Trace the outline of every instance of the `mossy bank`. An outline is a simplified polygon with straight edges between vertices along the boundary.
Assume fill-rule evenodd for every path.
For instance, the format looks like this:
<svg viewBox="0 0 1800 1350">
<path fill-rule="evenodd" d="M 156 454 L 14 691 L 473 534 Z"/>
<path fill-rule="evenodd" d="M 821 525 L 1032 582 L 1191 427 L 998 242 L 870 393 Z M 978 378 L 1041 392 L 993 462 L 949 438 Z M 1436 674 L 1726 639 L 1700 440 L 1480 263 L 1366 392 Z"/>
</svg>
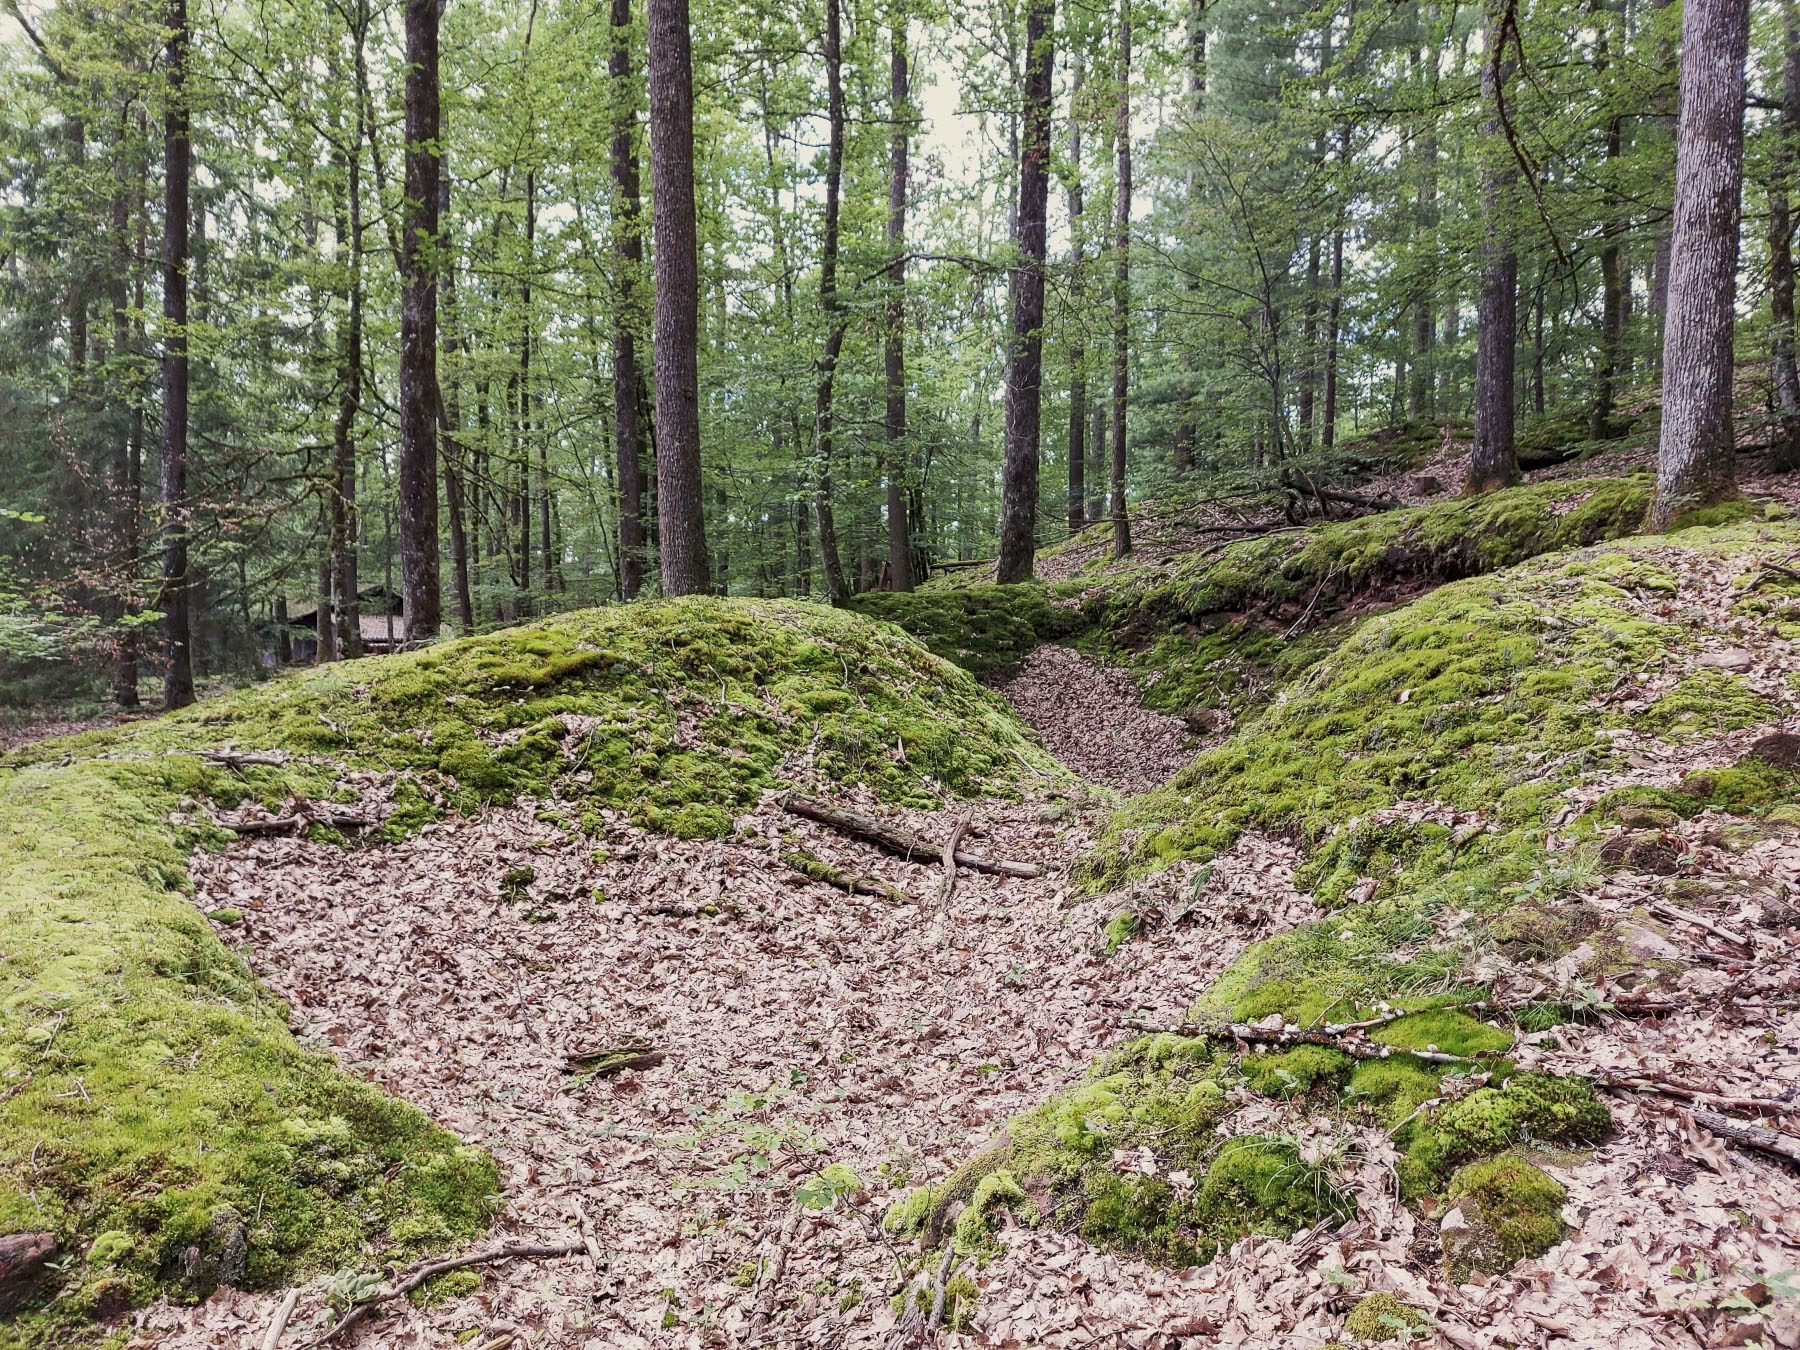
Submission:
<svg viewBox="0 0 1800 1350">
<path fill-rule="evenodd" d="M 200 1298 L 220 1280 L 263 1288 L 369 1251 L 397 1256 L 466 1239 L 487 1226 L 499 1187 L 491 1159 L 292 1039 L 283 1010 L 222 945 L 183 893 L 190 851 L 230 841 L 211 815 L 253 801 L 277 810 L 293 798 L 349 801 L 376 785 L 394 806 L 376 837 L 395 838 L 442 814 L 528 793 L 562 800 L 575 820 L 588 805 L 627 808 L 644 827 L 690 836 L 722 835 L 760 793 L 802 773 L 866 786 L 886 800 L 934 805 L 947 793 L 1007 792 L 1023 770 L 1056 771 L 999 700 L 894 628 L 804 604 L 696 599 L 564 615 L 536 626 L 301 673 L 161 719 L 28 747 L 0 765 L 0 1233 L 48 1233 L 57 1256 L 0 1336 L 19 1343 L 66 1344 L 81 1326 L 162 1293 Z M 224 745 L 283 762 L 230 765 L 204 755 Z"/>
<path fill-rule="evenodd" d="M 1246 1233 L 1289 1233 L 1347 1212 L 1326 1135 L 1309 1134 L 1307 1120 L 1379 1128 L 1396 1145 L 1402 1197 L 1460 1206 L 1469 1233 L 1445 1249 L 1457 1272 L 1500 1268 L 1561 1240 L 1560 1189 L 1518 1146 L 1589 1147 L 1610 1133 L 1610 1113 L 1587 1081 L 1516 1072 L 1508 1057 L 1517 1035 L 1579 1014 L 1563 993 L 1497 1015 L 1490 1002 L 1491 961 L 1552 961 L 1578 949 L 1576 982 L 1628 976 L 1654 982 L 1676 972 L 1633 959 L 1628 934 L 1645 916 L 1606 916 L 1578 903 L 1609 866 L 1632 866 L 1632 827 L 1710 810 L 1736 814 L 1734 839 L 1785 831 L 1800 792 L 1789 736 L 1690 773 L 1679 789 L 1590 790 L 1628 767 L 1619 734 L 1680 744 L 1734 730 L 1772 727 L 1793 715 L 1795 698 L 1699 661 L 1701 650 L 1794 636 L 1800 586 L 1771 568 L 1800 546 L 1800 528 L 1783 518 L 1575 548 L 1446 585 L 1356 623 L 1167 785 L 1120 806 L 1080 870 L 1086 889 L 1101 892 L 1179 862 L 1205 863 L 1251 830 L 1291 840 L 1301 851 L 1297 880 L 1321 907 L 1317 920 L 1255 944 L 1213 983 L 1190 1013 L 1191 1038 L 1149 1037 L 1108 1057 L 1078 1086 L 1011 1122 L 990 1150 L 895 1215 L 934 1241 L 934 1218 L 978 1197 L 980 1178 L 1004 1174 L 1030 1205 L 1007 1205 L 1022 1221 L 1075 1226 L 1093 1240 L 1164 1261 L 1191 1262 Z M 1379 1020 L 1365 1035 L 1383 1058 L 1355 1058 L 1327 1044 L 1240 1054 L 1227 1023 L 1306 1027 Z M 1295 1136 L 1237 1135 L 1231 1117 L 1247 1095 L 1296 1101 Z"/>
</svg>

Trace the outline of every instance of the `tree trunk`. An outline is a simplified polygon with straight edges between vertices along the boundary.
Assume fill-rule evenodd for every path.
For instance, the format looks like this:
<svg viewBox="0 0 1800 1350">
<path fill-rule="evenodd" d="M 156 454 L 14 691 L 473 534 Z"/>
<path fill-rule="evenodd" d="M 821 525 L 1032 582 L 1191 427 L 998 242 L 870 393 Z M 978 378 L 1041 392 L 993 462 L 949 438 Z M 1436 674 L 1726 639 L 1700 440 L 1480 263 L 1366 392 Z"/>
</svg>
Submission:
<svg viewBox="0 0 1800 1350">
<path fill-rule="evenodd" d="M 1795 158 L 1800 151 L 1800 15 L 1794 0 L 1783 0 L 1781 11 L 1783 42 L 1783 102 L 1777 126 L 1772 168 L 1769 233 L 1773 372 L 1780 428 L 1769 466 L 1778 473 L 1800 469 L 1800 377 L 1796 370 L 1795 339 L 1795 278 L 1792 248 L 1793 225 L 1791 201 Z"/>
<path fill-rule="evenodd" d="M 1669 30 L 1668 13 L 1673 0 L 1655 0 L 1652 21 L 1659 31 L 1657 46 L 1657 68 L 1667 75 L 1658 85 L 1652 101 L 1654 112 L 1651 120 L 1660 138 L 1667 142 L 1675 141 L 1677 120 L 1673 95 L 1679 82 L 1677 46 L 1666 36 Z M 1657 231 L 1650 291 L 1650 307 L 1657 325 L 1654 365 L 1660 374 L 1662 342 L 1666 335 L 1666 319 L 1669 277 L 1671 265 L 1672 219 Z"/>
<path fill-rule="evenodd" d="M 692 63 L 688 0 L 648 0 L 655 289 L 656 300 L 654 361 L 658 512 L 663 594 L 670 596 L 706 593 L 709 583 L 701 478 L 697 359 L 698 289 L 694 175 Z"/>
<path fill-rule="evenodd" d="M 1601 170 L 1604 203 L 1600 257 L 1602 280 L 1602 302 L 1600 348 L 1596 364 L 1594 402 L 1590 418 L 1589 437 L 1594 440 L 1610 439 L 1614 435 L 1613 412 L 1622 351 L 1628 283 L 1624 270 L 1622 247 L 1626 226 L 1618 217 L 1620 206 L 1616 175 L 1623 144 L 1621 115 L 1615 115 L 1608 120 L 1604 144 L 1604 160 Z M 1605 86 L 1610 66 L 1609 17 L 1604 0 L 1593 0 L 1597 37 L 1594 62 L 1597 84 Z"/>
<path fill-rule="evenodd" d="M 911 115 L 906 8 L 902 4 L 893 22 L 890 81 L 891 114 L 894 120 L 891 142 L 887 243 L 894 260 L 890 267 L 884 355 L 886 387 L 886 500 L 891 590 L 912 592 L 911 542 L 906 493 L 907 399 L 905 377 L 905 347 L 906 216 Z"/>
<path fill-rule="evenodd" d="M 1309 450 L 1314 440 L 1315 384 L 1317 377 L 1317 353 L 1319 318 L 1319 294 L 1321 263 L 1321 238 L 1315 231 L 1309 240 L 1302 322 L 1302 368 L 1298 399 L 1297 415 L 1301 442 Z"/>
<path fill-rule="evenodd" d="M 820 305 L 827 329 L 815 394 L 815 443 L 818 460 L 816 507 L 821 561 L 825 577 L 828 601 L 834 606 L 846 605 L 850 594 L 839 555 L 832 495 L 835 373 L 848 319 L 841 315 L 836 275 L 838 256 L 840 200 L 846 119 L 841 76 L 841 18 L 837 0 L 826 0 L 826 29 L 825 54 L 828 85 L 828 153 L 824 228 L 820 264 Z"/>
<path fill-rule="evenodd" d="M 643 261 L 639 190 L 639 164 L 636 143 L 636 95 L 631 56 L 630 0 L 612 0 L 609 74 L 612 82 L 613 116 L 610 162 L 613 197 L 614 240 L 613 409 L 619 503 L 620 592 L 627 602 L 639 596 L 644 574 L 643 469 L 637 398 L 639 377 L 636 340 L 640 325 L 638 285 Z"/>
<path fill-rule="evenodd" d="M 1666 530 L 1684 514 L 1736 496 L 1732 398 L 1734 306 L 1742 175 L 1745 74 L 1749 21 L 1749 0 L 1688 0 L 1683 17 L 1680 102 L 1670 279 L 1663 359 L 1663 404 L 1657 494 L 1649 517 L 1653 530 Z"/>
<path fill-rule="evenodd" d="M 474 616 L 470 574 L 470 548 L 468 475 L 460 411 L 460 378 L 452 357 L 459 343 L 465 356 L 468 350 L 467 334 L 460 330 L 457 297 L 455 259 L 446 257 L 443 275 L 444 324 L 443 354 L 450 369 L 447 394 L 440 377 L 440 428 L 453 583 L 459 631 L 466 636 L 474 630 Z M 450 213 L 450 182 L 446 154 L 439 153 L 439 220 L 447 225 Z"/>
<path fill-rule="evenodd" d="M 1337 416 L 1338 371 L 1343 271 L 1344 229 L 1341 222 L 1333 229 L 1329 290 L 1326 303 L 1325 346 L 1323 365 L 1323 393 L 1319 440 L 1320 448 L 1328 452 L 1334 447 Z M 1347 127 L 1343 136 L 1346 147 L 1348 143 Z"/>
<path fill-rule="evenodd" d="M 1050 120 L 1054 47 L 1054 0 L 1029 0 L 1026 15 L 1023 87 L 1023 118 L 1015 242 L 1020 261 L 1012 276 L 1013 305 L 1007 378 L 1002 516 L 996 578 L 1001 583 L 1028 581 L 1033 573 L 1039 481 L 1042 360 L 1049 173 Z"/>
<path fill-rule="evenodd" d="M 186 86 L 189 34 L 186 0 L 169 0 L 166 12 L 168 103 L 164 121 L 165 184 L 163 310 L 164 322 L 161 484 L 165 521 L 162 560 L 162 607 L 166 615 L 167 667 L 164 702 L 170 710 L 195 702 L 192 654 L 192 594 L 189 567 L 190 528 L 187 477 L 189 401 L 188 310 L 189 196 L 192 151 Z"/>
<path fill-rule="evenodd" d="M 1482 95 L 1489 112 L 1483 129 L 1490 161 L 1484 176 L 1482 266 L 1478 316 L 1474 435 L 1466 492 L 1472 496 L 1506 486 L 1519 479 L 1515 442 L 1515 359 L 1517 335 L 1517 256 L 1514 248 L 1512 216 L 1516 170 L 1503 143 L 1503 102 L 1513 63 L 1502 53 L 1507 34 L 1497 13 L 1492 13 L 1481 74 Z"/>
<path fill-rule="evenodd" d="M 1418 288 L 1414 302 L 1412 332 L 1412 374 L 1408 400 L 1408 416 L 1415 421 L 1433 416 L 1431 356 L 1435 335 L 1433 278 L 1437 265 L 1436 234 L 1439 222 L 1437 171 L 1439 151 L 1435 118 L 1431 119 L 1421 137 L 1418 151 L 1419 175 L 1417 194 L 1419 241 L 1431 265 Z M 1439 61 L 1435 30 L 1439 15 L 1435 3 L 1426 10 L 1431 29 L 1425 36 L 1424 53 L 1415 47 L 1416 63 L 1423 85 L 1420 96 L 1430 98 L 1438 82 Z"/>
<path fill-rule="evenodd" d="M 1107 444 L 1107 431 L 1109 423 L 1106 413 L 1105 389 L 1103 385 L 1101 396 L 1094 398 L 1089 406 L 1088 460 L 1086 522 L 1093 525 L 1105 519 L 1106 505 L 1106 491 L 1110 476 L 1110 463 Z"/>
<path fill-rule="evenodd" d="M 360 103 L 358 99 L 355 137 L 348 152 L 337 155 L 344 177 L 343 210 L 338 213 L 335 228 L 340 253 L 348 251 L 346 311 L 338 337 L 338 405 L 334 419 L 331 467 L 329 531 L 336 655 L 347 659 L 361 656 L 357 563 L 357 471 L 355 427 L 361 401 L 363 306 L 362 259 L 361 149 L 363 134 Z M 353 40 L 360 50 L 363 38 L 361 26 L 353 26 Z"/>
<path fill-rule="evenodd" d="M 1131 0 L 1120 0 L 1116 80 L 1117 86 L 1116 136 L 1117 146 L 1115 264 L 1113 311 L 1111 470 L 1110 480 L 1113 556 L 1120 559 L 1130 552 L 1132 544 L 1125 500 L 1130 339 L 1130 231 L 1132 184 L 1130 88 L 1131 56 Z"/>
<path fill-rule="evenodd" d="M 138 563 L 138 513 L 133 488 L 132 439 L 134 431 L 141 433 L 141 403 L 131 321 L 131 279 L 135 265 L 130 234 L 133 203 L 128 191 L 129 165 L 125 149 L 129 127 L 126 113 L 122 110 L 119 125 L 119 145 L 115 153 L 112 211 L 112 270 L 110 296 L 114 374 L 112 397 L 116 406 L 130 410 L 124 427 L 113 440 L 109 487 L 112 500 L 113 587 L 117 596 L 112 612 L 115 619 L 132 615 Z M 136 641 L 128 628 L 120 627 L 113 693 L 121 708 L 138 707 Z M 141 192 L 137 209 L 142 210 Z"/>
<path fill-rule="evenodd" d="M 438 235 L 438 145 L 440 130 L 438 71 L 438 0 L 404 0 L 406 59 L 405 88 L 404 227 L 402 236 L 399 497 L 405 641 L 415 643 L 435 639 L 441 625 L 440 573 L 438 539 L 436 332 L 436 283 L 433 257 Z"/>
<path fill-rule="evenodd" d="M 1080 531 L 1085 526 L 1087 387 L 1084 302 L 1085 294 L 1083 223 L 1084 197 L 1081 174 L 1082 136 L 1079 103 L 1085 75 L 1084 58 L 1078 46 L 1072 70 L 1070 132 L 1070 173 L 1067 192 L 1070 240 L 1069 311 L 1072 319 L 1068 332 L 1070 373 L 1069 404 L 1067 520 L 1071 535 Z"/>
</svg>

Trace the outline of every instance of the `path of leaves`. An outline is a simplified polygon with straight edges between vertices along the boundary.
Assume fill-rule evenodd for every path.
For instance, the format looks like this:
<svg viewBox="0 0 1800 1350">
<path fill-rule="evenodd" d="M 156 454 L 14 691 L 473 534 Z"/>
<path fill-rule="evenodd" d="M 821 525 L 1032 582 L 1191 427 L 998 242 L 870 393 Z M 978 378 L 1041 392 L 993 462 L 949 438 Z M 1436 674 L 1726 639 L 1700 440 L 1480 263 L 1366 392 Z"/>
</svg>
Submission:
<svg viewBox="0 0 1800 1350">
<path fill-rule="evenodd" d="M 998 687 L 1022 718 L 1041 733 L 1046 745 L 1060 761 L 1088 781 L 1128 794 L 1143 793 L 1165 782 L 1191 758 L 1198 744 L 1182 720 L 1141 706 L 1136 686 L 1128 672 L 1099 666 L 1070 648 L 1052 644 L 1040 647 L 1025 659 L 1016 675 Z"/>
</svg>

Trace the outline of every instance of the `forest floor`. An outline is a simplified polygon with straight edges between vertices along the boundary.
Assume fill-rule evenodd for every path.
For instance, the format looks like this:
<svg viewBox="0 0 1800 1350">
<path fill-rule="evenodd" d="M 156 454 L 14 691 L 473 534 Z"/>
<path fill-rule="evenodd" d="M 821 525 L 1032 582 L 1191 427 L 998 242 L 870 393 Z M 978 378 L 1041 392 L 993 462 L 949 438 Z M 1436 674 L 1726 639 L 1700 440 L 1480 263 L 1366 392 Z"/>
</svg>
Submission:
<svg viewBox="0 0 1800 1350">
<path fill-rule="evenodd" d="M 602 1270 L 579 1258 L 488 1267 L 477 1289 L 367 1325 L 362 1347 L 446 1347 L 516 1332 L 535 1350 L 739 1345 L 878 1346 L 913 1246 L 883 1233 L 880 1214 L 906 1186 L 944 1177 L 1012 1116 L 1079 1078 L 1098 1054 L 1130 1038 L 1123 1017 L 1172 1024 L 1251 943 L 1317 916 L 1293 882 L 1295 849 L 1252 834 L 1205 870 L 1184 863 L 1120 893 L 1073 902 L 1067 872 L 1097 827 L 1107 793 L 1046 781 L 1018 802 L 974 806 L 970 849 L 1044 865 L 1034 881 L 962 873 L 947 907 L 936 859 L 901 862 L 762 803 L 732 841 L 675 842 L 609 816 L 601 846 L 546 825 L 529 801 L 367 852 L 268 838 L 194 861 L 197 905 L 245 915 L 222 932 L 291 1008 L 306 1037 L 496 1156 L 506 1192 L 496 1238 L 564 1234 L 583 1203 L 609 1260 Z M 1403 1207 L 1394 1188 L 1395 1149 L 1381 1128 L 1242 1090 L 1230 1133 L 1287 1132 L 1333 1163 L 1359 1207 L 1349 1224 L 1242 1241 L 1208 1265 L 1176 1272 L 1105 1253 L 1052 1224 L 1006 1229 L 1001 1252 L 969 1272 L 981 1290 L 970 1330 L 946 1344 L 1319 1347 L 1345 1338 L 1344 1316 L 1365 1292 L 1391 1290 L 1432 1318 L 1420 1341 L 1462 1347 L 1683 1347 L 1800 1341 L 1792 1293 L 1777 1277 L 1800 1262 L 1800 1189 L 1791 1173 L 1753 1153 L 1725 1148 L 1667 1098 L 1609 1095 L 1616 1133 L 1597 1150 L 1532 1155 L 1567 1191 L 1571 1239 L 1502 1276 L 1455 1287 L 1440 1273 L 1438 1233 L 1458 1220 Z M 1684 966 L 1679 989 L 1698 1006 L 1656 1021 L 1570 1024 L 1525 1039 L 1520 1066 L 1624 1076 L 1647 1072 L 1727 1097 L 1800 1103 L 1800 1016 L 1773 1008 L 1707 1005 L 1727 989 L 1747 1000 L 1800 988 L 1786 895 L 1800 892 L 1800 839 L 1791 832 L 1734 852 L 1719 837 L 1729 820 L 1704 814 L 1664 832 L 1686 880 L 1731 896 L 1727 940 L 1696 924 L 1635 931 L 1633 959 Z M 1181 760 L 1180 723 L 1144 713 L 1129 687 L 1064 649 L 1045 648 L 1005 690 L 1073 770 L 1132 791 Z M 180 1350 L 258 1345 L 278 1299 L 224 1289 L 198 1308 L 160 1303 L 137 1314 L 138 1345 Z M 1582 789 L 1590 800 L 1621 785 L 1669 786 L 1691 767 L 1733 762 L 1766 726 L 1681 744 L 1621 742 L 1622 768 Z M 852 896 L 792 874 L 777 858 L 784 835 L 846 869 L 882 877 L 915 903 Z M 1664 876 L 1627 870 L 1593 874 L 1578 901 L 1606 916 L 1664 903 Z M 601 1078 L 570 1071 L 570 1054 L 629 1043 L 664 1051 L 662 1063 Z M 1786 651 L 1721 656 L 1791 712 Z M 842 1194 L 809 1211 L 788 1198 L 833 1165 L 855 1173 Z M 318 1283 L 303 1291 L 291 1337 L 317 1335 L 331 1319 Z M 1782 1294 L 1742 1323 L 1716 1307 L 1724 1290 Z M 930 840 L 952 831 L 961 806 L 901 817 Z M 1149 918 L 1136 940 L 1109 942 L 1106 925 L 1122 907 Z M 1545 970 L 1497 962 L 1497 992 L 1542 981 Z M 1695 579 L 1709 605 L 1729 603 L 1724 573 Z"/>
</svg>

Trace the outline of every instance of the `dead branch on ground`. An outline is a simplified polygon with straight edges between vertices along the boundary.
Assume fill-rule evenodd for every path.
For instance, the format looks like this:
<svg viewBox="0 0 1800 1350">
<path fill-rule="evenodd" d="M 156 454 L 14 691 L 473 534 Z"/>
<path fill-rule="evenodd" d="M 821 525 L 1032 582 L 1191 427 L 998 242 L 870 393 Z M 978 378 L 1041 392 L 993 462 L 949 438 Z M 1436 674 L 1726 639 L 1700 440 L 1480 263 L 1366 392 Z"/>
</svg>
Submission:
<svg viewBox="0 0 1800 1350">
<path fill-rule="evenodd" d="M 941 850 L 904 827 L 790 793 L 778 798 L 782 810 L 820 823 L 908 860 L 917 860 L 941 855 Z M 992 859 L 958 850 L 954 855 L 955 865 L 972 871 L 1017 878 L 1035 878 L 1043 873 L 1037 864 Z"/>
</svg>

